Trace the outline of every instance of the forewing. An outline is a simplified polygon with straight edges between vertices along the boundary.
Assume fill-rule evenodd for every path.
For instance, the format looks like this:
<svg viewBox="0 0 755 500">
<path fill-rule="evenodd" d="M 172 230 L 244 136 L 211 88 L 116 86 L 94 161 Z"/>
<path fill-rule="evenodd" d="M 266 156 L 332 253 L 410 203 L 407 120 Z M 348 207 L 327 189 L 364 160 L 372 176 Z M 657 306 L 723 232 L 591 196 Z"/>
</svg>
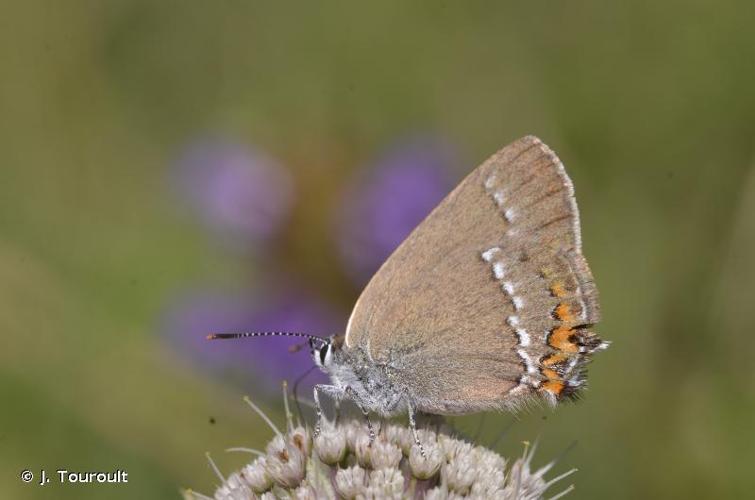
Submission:
<svg viewBox="0 0 755 500">
<path fill-rule="evenodd" d="M 345 334 L 348 348 L 363 347 L 377 363 L 389 363 L 426 412 L 459 413 L 484 408 L 514 406 L 529 394 L 539 393 L 554 401 L 575 391 L 584 384 L 584 365 L 593 351 L 606 345 L 586 328 L 599 320 L 599 304 L 592 276 L 581 252 L 579 218 L 571 182 L 555 154 L 538 139 L 529 135 L 500 150 L 463 180 L 407 238 L 376 273 L 357 302 Z"/>
</svg>

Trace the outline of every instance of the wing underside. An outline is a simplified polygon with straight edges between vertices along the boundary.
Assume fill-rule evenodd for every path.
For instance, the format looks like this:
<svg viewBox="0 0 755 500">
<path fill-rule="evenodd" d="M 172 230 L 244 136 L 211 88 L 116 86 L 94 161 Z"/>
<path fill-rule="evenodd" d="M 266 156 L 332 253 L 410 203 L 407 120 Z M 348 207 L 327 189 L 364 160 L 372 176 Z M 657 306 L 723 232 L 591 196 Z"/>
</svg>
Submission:
<svg viewBox="0 0 755 500">
<path fill-rule="evenodd" d="M 347 347 L 368 349 L 373 359 L 393 366 L 424 411 L 436 413 L 461 413 L 477 409 L 513 407 L 537 393 L 552 402 L 576 392 L 584 383 L 584 367 L 592 352 L 607 345 L 587 329 L 599 320 L 599 303 L 593 278 L 581 251 L 579 218 L 571 182 L 555 154 L 538 139 L 529 135 L 500 150 L 463 180 L 393 253 L 368 284 L 353 311 L 346 334 Z"/>
</svg>

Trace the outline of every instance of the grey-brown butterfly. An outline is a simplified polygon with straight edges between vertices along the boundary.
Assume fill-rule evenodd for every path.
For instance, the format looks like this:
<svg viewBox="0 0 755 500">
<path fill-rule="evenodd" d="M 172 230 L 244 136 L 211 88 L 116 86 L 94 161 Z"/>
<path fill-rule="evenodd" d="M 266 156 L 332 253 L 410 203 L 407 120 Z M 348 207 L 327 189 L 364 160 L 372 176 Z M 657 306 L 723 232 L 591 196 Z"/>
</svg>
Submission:
<svg viewBox="0 0 755 500">
<path fill-rule="evenodd" d="M 367 285 L 353 309 L 345 333 L 326 338 L 287 332 L 212 334 L 211 339 L 279 335 L 308 336 L 315 364 L 331 377 L 332 385 L 316 385 L 314 393 L 318 419 L 314 433 L 320 432 L 320 394 L 326 394 L 338 402 L 345 398 L 353 401 L 364 414 L 374 438 L 368 416 L 371 411 L 386 416 L 407 413 L 416 443 L 422 448 L 416 433 L 415 412 L 455 416 L 488 410 L 514 410 L 530 401 L 543 400 L 551 404 L 576 395 L 585 385 L 585 367 L 592 353 L 609 345 L 589 329 L 601 318 L 597 290 L 582 251 L 579 218 L 572 182 L 553 151 L 535 136 L 524 137 L 504 147 L 467 176 L 396 249 Z"/>
</svg>

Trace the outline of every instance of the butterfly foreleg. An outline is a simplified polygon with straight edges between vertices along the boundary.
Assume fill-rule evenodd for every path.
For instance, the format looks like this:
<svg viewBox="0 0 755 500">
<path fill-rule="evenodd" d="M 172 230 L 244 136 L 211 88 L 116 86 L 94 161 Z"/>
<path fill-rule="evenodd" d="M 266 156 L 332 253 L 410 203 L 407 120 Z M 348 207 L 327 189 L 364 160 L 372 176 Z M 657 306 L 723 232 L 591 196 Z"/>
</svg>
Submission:
<svg viewBox="0 0 755 500">
<path fill-rule="evenodd" d="M 313 390 L 316 416 L 316 422 L 314 432 L 315 437 L 319 435 L 321 430 L 322 409 L 319 397 L 320 392 L 329 396 L 332 398 L 337 408 L 340 408 L 340 402 L 343 398 L 345 394 L 345 390 L 338 386 L 332 385 L 318 384 L 314 386 L 314 392 Z"/>
<path fill-rule="evenodd" d="M 369 417 L 369 412 L 365 405 L 360 401 L 359 397 L 356 393 L 351 387 L 347 386 L 345 392 L 352 400 L 362 413 L 364 417 L 368 429 L 369 437 L 369 442 L 371 446 L 375 439 L 375 434 L 373 426 Z"/>
</svg>

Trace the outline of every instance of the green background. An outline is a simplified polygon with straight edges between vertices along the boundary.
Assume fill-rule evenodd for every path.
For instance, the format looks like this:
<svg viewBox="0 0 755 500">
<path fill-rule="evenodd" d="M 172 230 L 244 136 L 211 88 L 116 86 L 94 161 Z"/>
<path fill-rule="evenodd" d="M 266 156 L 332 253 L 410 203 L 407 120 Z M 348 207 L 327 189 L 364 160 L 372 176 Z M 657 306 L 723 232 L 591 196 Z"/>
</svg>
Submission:
<svg viewBox="0 0 755 500">
<path fill-rule="evenodd" d="M 178 147 L 199 133 L 220 130 L 274 153 L 294 172 L 299 198 L 282 252 L 296 272 L 326 296 L 349 307 L 356 294 L 336 268 L 327 220 L 343 178 L 398 136 L 420 129 L 452 139 L 469 170 L 504 144 L 526 133 L 537 134 L 559 153 L 575 182 L 582 214 L 584 246 L 601 291 L 604 319 L 598 331 L 614 343 L 591 366 L 591 390 L 580 404 L 522 415 L 503 440 L 502 452 L 520 454 L 522 440 L 540 438 L 539 463 L 544 463 L 577 441 L 556 471 L 577 467 L 574 498 L 744 498 L 755 488 L 755 384 L 752 337 L 755 273 L 755 35 L 753 2 L 651 1 L 412 2 L 96 1 L 18 1 L 0 4 L 0 498 L 177 498 L 180 485 L 211 493 L 215 480 L 203 457 L 208 449 L 226 472 L 241 465 L 243 458 L 221 452 L 233 444 L 261 447 L 271 433 L 241 403 L 239 388 L 208 376 L 170 352 L 156 335 L 156 320 L 172 293 L 189 283 L 236 287 L 249 264 L 229 259 L 180 210 L 165 189 L 165 171 Z M 36 487 L 17 479 L 22 468 L 129 470 L 129 485 Z M 512 417 L 488 415 L 479 442 L 490 442 Z M 459 427 L 474 431 L 479 416 L 458 420 Z M 280 423 L 280 402 L 264 404 Z"/>
</svg>

